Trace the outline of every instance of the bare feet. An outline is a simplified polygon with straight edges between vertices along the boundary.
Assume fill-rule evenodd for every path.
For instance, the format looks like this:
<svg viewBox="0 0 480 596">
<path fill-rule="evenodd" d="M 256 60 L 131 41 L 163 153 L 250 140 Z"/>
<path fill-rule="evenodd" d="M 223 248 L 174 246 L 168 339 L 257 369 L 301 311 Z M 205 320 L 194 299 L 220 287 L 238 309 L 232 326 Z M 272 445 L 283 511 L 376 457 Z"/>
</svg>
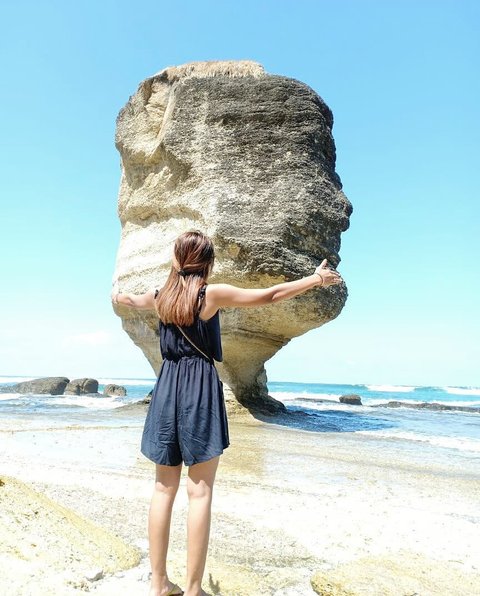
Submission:
<svg viewBox="0 0 480 596">
<path fill-rule="evenodd" d="M 172 596 L 177 594 L 180 595 L 184 593 L 177 586 L 176 590 L 172 591 L 176 584 L 167 579 L 155 583 L 151 582 L 151 588 L 150 586 L 149 596 L 166 596 L 171 594 Z"/>
</svg>

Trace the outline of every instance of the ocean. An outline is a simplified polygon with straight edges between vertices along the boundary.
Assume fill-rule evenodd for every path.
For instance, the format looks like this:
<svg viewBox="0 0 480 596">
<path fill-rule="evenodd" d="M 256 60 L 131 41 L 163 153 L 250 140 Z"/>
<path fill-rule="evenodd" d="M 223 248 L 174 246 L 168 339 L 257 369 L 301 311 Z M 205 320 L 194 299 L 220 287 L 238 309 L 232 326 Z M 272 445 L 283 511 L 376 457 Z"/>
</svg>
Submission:
<svg viewBox="0 0 480 596">
<path fill-rule="evenodd" d="M 288 410 L 308 414 L 308 423 L 305 430 L 317 432 L 344 432 L 364 434 L 403 443 L 411 448 L 423 445 L 442 450 L 454 450 L 456 454 L 462 453 L 469 458 L 480 458 L 480 387 L 445 387 L 421 386 L 301 383 L 289 382 L 267 382 L 269 394 L 284 403 Z M 142 424 L 137 410 L 124 417 L 109 417 L 109 411 L 142 400 L 154 386 L 156 378 L 131 379 L 127 378 L 98 378 L 100 393 L 106 384 L 113 383 L 124 386 L 127 391 L 126 397 L 25 395 L 14 393 L 0 393 L 0 422 L 4 430 L 24 428 L 40 428 L 46 424 L 50 427 L 70 425 L 76 426 Z M 39 377 L 1 376 L 0 381 L 0 391 L 15 383 Z M 355 394 L 361 397 L 362 405 L 341 404 L 339 397 L 346 394 Z M 436 404 L 462 409 L 440 409 Z M 388 407 L 388 402 L 399 402 L 396 407 Z"/>
</svg>

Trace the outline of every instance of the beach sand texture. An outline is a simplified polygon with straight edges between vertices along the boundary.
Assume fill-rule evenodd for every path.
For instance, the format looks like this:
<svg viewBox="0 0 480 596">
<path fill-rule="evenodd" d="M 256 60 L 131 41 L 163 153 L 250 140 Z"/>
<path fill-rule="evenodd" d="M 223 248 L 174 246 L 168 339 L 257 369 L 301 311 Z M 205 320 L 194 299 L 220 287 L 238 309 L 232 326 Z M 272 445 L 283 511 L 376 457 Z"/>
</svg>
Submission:
<svg viewBox="0 0 480 596">
<path fill-rule="evenodd" d="M 9 476 L 0 476 L 0 574 L 4 582 L 3 594 L 51 593 L 63 594 L 79 592 L 76 588 L 89 585 L 85 575 L 93 578 L 99 570 L 109 573 L 139 565 L 141 554 L 139 550 L 127 544 L 112 533 L 37 491 L 27 484 Z"/>
<path fill-rule="evenodd" d="M 352 433 L 309 432 L 244 417 L 230 420 L 231 445 L 221 458 L 214 492 L 211 537 L 203 588 L 213 595 L 234 596 L 308 594 L 394 596 L 474 596 L 480 593 L 480 568 L 478 554 L 478 531 L 480 492 L 478 464 L 459 453 L 422 444 L 422 449 L 407 447 L 400 441 L 373 438 Z M 73 594 L 87 591 L 102 595 L 148 595 L 148 569 L 147 519 L 155 466 L 139 453 L 142 424 L 121 427 L 67 427 L 1 432 L 0 470 L 20 480 L 4 477 L 1 531 L 2 558 L 0 578 L 0 594 Z M 184 470 L 173 513 L 168 569 L 172 580 L 183 586 L 185 570 L 186 516 L 188 505 Z M 86 579 L 85 570 L 103 570 L 103 577 L 94 582 Z M 135 566 L 136 549 L 140 550 L 140 563 Z M 120 408 L 111 416 L 121 416 Z"/>
</svg>

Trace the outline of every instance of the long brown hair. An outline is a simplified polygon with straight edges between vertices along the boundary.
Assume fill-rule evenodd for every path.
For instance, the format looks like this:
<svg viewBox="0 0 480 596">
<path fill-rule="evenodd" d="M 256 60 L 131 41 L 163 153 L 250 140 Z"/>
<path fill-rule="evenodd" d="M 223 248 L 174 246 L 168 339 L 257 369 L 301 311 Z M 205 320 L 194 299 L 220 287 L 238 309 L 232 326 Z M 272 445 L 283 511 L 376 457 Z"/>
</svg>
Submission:
<svg viewBox="0 0 480 596">
<path fill-rule="evenodd" d="M 215 257 L 213 243 L 210 238 L 199 230 L 194 229 L 183 233 L 175 241 L 173 252 L 172 267 L 166 282 L 158 294 L 155 303 L 155 309 L 163 324 L 172 323 L 182 326 L 188 326 L 193 324 L 199 307 L 198 300 L 198 294 L 200 289 L 205 283 L 213 267 Z"/>
</svg>

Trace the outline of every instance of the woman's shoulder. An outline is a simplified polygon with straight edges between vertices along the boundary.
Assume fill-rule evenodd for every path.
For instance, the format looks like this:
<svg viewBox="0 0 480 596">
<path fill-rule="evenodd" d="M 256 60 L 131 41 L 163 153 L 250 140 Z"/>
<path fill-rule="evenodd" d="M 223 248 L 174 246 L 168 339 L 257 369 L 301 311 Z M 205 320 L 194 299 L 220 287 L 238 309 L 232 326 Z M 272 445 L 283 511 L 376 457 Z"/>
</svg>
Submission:
<svg viewBox="0 0 480 596">
<path fill-rule="evenodd" d="M 203 285 L 201 289 L 210 296 L 214 297 L 223 293 L 227 289 L 234 287 L 229 284 L 225 283 L 212 283 L 208 282 Z"/>
</svg>

